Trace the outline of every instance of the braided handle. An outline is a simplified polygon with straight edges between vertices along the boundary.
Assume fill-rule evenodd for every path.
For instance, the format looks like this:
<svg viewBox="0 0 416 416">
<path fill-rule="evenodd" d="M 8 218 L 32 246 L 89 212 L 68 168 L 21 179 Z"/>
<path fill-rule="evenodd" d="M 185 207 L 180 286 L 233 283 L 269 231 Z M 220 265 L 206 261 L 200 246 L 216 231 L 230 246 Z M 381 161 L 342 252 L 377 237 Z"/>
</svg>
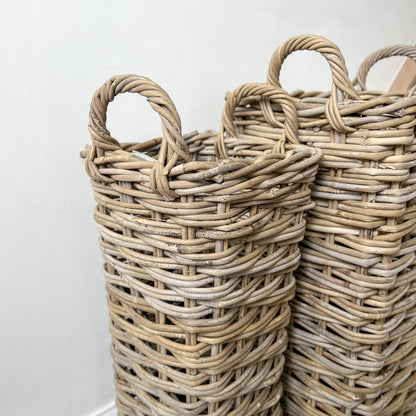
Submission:
<svg viewBox="0 0 416 416">
<path fill-rule="evenodd" d="M 287 92 L 280 88 L 269 84 L 261 83 L 248 83 L 240 86 L 227 96 L 227 100 L 222 114 L 221 133 L 217 136 L 216 147 L 217 155 L 224 160 L 228 157 L 224 140 L 224 131 L 233 136 L 238 137 L 234 120 L 234 114 L 235 110 L 242 102 L 244 98 L 251 97 L 260 97 L 260 106 L 264 116 L 268 123 L 272 126 L 277 127 L 281 125 L 275 118 L 271 105 L 274 104 L 280 104 L 282 108 L 285 118 L 284 128 L 285 136 L 291 143 L 299 144 L 298 135 L 298 122 L 296 108 L 293 99 Z"/>
<path fill-rule="evenodd" d="M 281 88 L 281 86 L 279 78 L 283 62 L 290 54 L 296 51 L 305 50 L 316 51 L 323 55 L 328 62 L 331 70 L 333 83 L 331 94 L 327 103 L 326 114 L 331 125 L 336 131 L 343 132 L 354 130 L 345 125 L 339 112 L 338 103 L 342 101 L 347 96 L 358 100 L 359 98 L 353 85 L 348 77 L 348 73 L 343 55 L 337 46 L 324 37 L 313 35 L 299 35 L 291 38 L 285 42 L 276 50 L 272 56 L 269 66 L 267 78 L 268 82 Z"/>
<path fill-rule="evenodd" d="M 388 47 L 382 48 L 374 52 L 365 59 L 360 66 L 356 77 L 353 82 L 355 86 L 356 84 L 362 91 L 366 90 L 366 79 L 369 71 L 375 63 L 385 58 L 396 56 L 400 56 L 407 57 L 416 61 L 416 47 L 408 45 L 394 45 Z"/>
<path fill-rule="evenodd" d="M 190 161 L 191 157 L 181 133 L 181 122 L 175 106 L 166 92 L 156 83 L 145 77 L 134 75 L 121 75 L 112 77 L 100 88 L 95 92 L 91 103 L 89 121 L 89 129 L 93 145 L 91 150 L 100 156 L 107 150 L 116 150 L 120 148 L 118 141 L 111 136 L 106 126 L 107 111 L 108 105 L 114 99 L 117 94 L 126 92 L 137 93 L 147 98 L 150 105 L 160 115 L 163 137 L 160 152 L 152 171 L 151 180 L 152 187 L 168 200 L 174 199 L 178 196 L 169 186 L 168 176 L 172 168 L 178 163 Z"/>
</svg>

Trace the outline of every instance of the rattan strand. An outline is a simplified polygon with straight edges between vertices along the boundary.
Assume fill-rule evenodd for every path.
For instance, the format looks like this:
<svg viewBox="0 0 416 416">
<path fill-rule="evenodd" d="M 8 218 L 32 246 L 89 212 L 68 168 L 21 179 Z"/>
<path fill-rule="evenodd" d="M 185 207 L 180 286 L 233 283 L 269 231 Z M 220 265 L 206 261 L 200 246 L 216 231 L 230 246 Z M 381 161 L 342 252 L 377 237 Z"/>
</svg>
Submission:
<svg viewBox="0 0 416 416">
<path fill-rule="evenodd" d="M 296 110 L 289 95 L 267 84 L 246 85 L 229 95 L 220 136 L 211 131 L 180 136 L 180 122 L 174 106 L 165 92 L 157 85 L 146 78 L 131 75 L 114 77 L 95 93 L 91 106 L 90 123 L 92 146 L 82 153 L 98 205 L 95 213 L 100 235 L 100 246 L 105 259 L 104 272 L 108 297 L 116 389 L 116 402 L 119 416 L 202 416 L 281 416 L 282 412 L 279 401 L 282 395 L 281 378 L 287 341 L 286 327 L 290 320 L 289 301 L 295 296 L 293 271 L 298 266 L 300 252 L 297 246 L 304 236 L 305 223 L 303 212 L 311 207 L 309 184 L 314 180 L 321 151 L 297 144 Z M 148 97 L 152 106 L 162 117 L 163 138 L 141 143 L 117 143 L 105 126 L 107 104 L 120 92 L 137 92 Z M 269 124 L 280 127 L 280 134 L 271 138 L 264 137 L 262 129 Z M 246 141 L 238 137 L 254 127 L 261 128 Z M 280 119 L 274 117 L 272 106 L 278 106 Z M 244 125 L 236 127 L 234 121 L 244 119 Z M 252 109 L 257 107 L 259 116 L 252 116 Z M 240 108 L 240 101 L 251 103 Z M 216 158 L 215 149 L 223 156 Z"/>
<path fill-rule="evenodd" d="M 268 81 L 277 85 L 281 66 L 288 54 L 301 49 L 315 50 L 323 54 L 329 61 L 333 77 L 333 86 L 330 94 L 297 92 L 294 96 L 299 120 L 299 141 L 321 149 L 324 154 L 315 183 L 311 186 L 312 198 L 316 205 L 307 215 L 307 230 L 301 248 L 303 258 L 296 274 L 297 282 L 296 296 L 293 302 L 284 386 L 284 408 L 289 416 L 341 416 L 348 415 L 381 416 L 414 416 L 416 412 L 416 329 L 416 273 L 415 269 L 416 225 L 416 154 L 415 127 L 416 97 L 409 94 L 403 97 L 365 90 L 365 75 L 371 65 L 383 55 L 372 56 L 360 70 L 358 80 L 364 91 L 354 91 L 348 77 L 343 58 L 338 48 L 324 38 L 310 35 L 288 39 L 273 55 L 269 68 Z M 264 130 L 263 137 L 279 139 L 280 130 L 254 126 L 245 135 L 246 140 Z"/>
</svg>

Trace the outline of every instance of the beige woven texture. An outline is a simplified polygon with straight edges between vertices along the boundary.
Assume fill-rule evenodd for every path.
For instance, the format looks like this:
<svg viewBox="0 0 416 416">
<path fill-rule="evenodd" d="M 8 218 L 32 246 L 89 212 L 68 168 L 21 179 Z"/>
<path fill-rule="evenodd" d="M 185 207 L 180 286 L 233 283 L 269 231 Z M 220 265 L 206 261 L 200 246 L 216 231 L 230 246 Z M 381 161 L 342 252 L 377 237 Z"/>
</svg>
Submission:
<svg viewBox="0 0 416 416">
<path fill-rule="evenodd" d="M 297 244 L 303 239 L 305 227 L 302 211 L 311 208 L 309 184 L 314 180 L 321 151 L 298 144 L 296 110 L 290 96 L 278 88 L 265 84 L 244 85 L 228 96 L 220 135 L 211 131 L 182 136 L 179 117 L 169 97 L 157 84 L 143 77 L 128 75 L 113 77 L 96 92 L 92 101 L 89 127 L 93 144 L 82 153 L 98 205 L 95 213 L 100 235 L 100 246 L 105 259 L 104 272 L 108 297 L 116 389 L 116 402 L 119 416 L 165 415 L 188 416 L 204 415 L 219 416 L 282 416 L 279 400 L 282 394 L 281 377 L 287 340 L 286 327 L 290 320 L 289 301 L 295 296 L 293 271 L 298 265 L 300 254 Z M 163 137 L 143 143 L 117 143 L 106 128 L 106 108 L 118 93 L 133 92 L 144 95 L 161 118 Z M 269 124 L 280 131 L 272 137 L 267 136 Z"/>
<path fill-rule="evenodd" d="M 289 416 L 355 415 L 376 416 L 416 416 L 416 271 L 415 267 L 416 187 L 416 152 L 415 129 L 416 97 L 411 93 L 400 95 L 366 90 L 365 77 L 372 65 L 380 59 L 397 54 L 415 58 L 415 49 L 399 46 L 377 51 L 363 63 L 356 80 L 362 91 L 356 91 L 348 77 L 343 57 L 336 46 L 322 37 L 307 35 L 290 39 L 279 47 L 272 57 L 267 80 L 278 87 L 281 66 L 288 55 L 296 50 L 312 50 L 321 53 L 329 62 L 333 81 L 331 93 L 297 91 L 294 95 L 298 116 L 300 141 L 324 152 L 315 183 L 311 186 L 312 198 L 316 205 L 307 215 L 307 230 L 301 248 L 303 258 L 296 274 L 297 282 L 296 296 L 292 304 L 293 318 L 290 326 L 286 373 L 284 379 L 284 408 Z"/>
</svg>

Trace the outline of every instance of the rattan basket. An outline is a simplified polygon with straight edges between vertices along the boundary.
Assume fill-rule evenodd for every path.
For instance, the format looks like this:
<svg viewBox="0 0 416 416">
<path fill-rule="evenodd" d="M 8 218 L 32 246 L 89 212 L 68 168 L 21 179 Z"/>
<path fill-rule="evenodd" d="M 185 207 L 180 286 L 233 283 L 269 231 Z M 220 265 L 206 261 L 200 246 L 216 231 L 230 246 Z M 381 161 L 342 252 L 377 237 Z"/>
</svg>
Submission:
<svg viewBox="0 0 416 416">
<path fill-rule="evenodd" d="M 396 364 L 405 376 L 397 379 L 394 385 L 396 395 L 400 394 L 401 405 L 399 415 L 416 415 L 416 307 L 415 303 L 416 291 L 416 260 L 409 268 L 409 287 L 405 297 L 403 298 L 402 303 L 406 305 L 405 309 L 406 313 L 401 325 L 405 334 L 401 341 L 405 350 L 399 362 Z M 368 72 L 374 64 L 383 59 L 396 56 L 404 56 L 416 61 L 416 48 L 408 45 L 396 45 L 379 49 L 365 59 L 361 65 L 355 78 L 354 83 L 360 90 L 360 97 L 370 99 L 386 93 L 378 91 L 369 91 L 366 86 L 366 80 Z M 392 91 L 387 94 L 394 98 L 394 102 L 403 102 L 403 99 L 409 98 L 416 93 L 416 85 L 414 85 L 407 91 Z M 413 214 L 416 210 L 416 199 L 414 198 L 409 200 L 405 213 L 401 221 L 405 221 L 408 216 Z M 416 168 L 414 162 L 406 166 L 410 167 L 410 173 L 408 183 L 416 183 Z M 416 245 L 416 230 L 413 230 L 410 234 L 405 237 L 407 246 L 408 244 Z M 400 112 L 414 112 L 414 108 L 410 108 L 409 104 L 405 104 L 407 105 L 397 110 Z M 412 144 L 407 147 L 406 152 L 411 153 L 416 152 L 416 147 Z"/>
<path fill-rule="evenodd" d="M 315 183 L 311 186 L 312 200 L 317 204 L 308 214 L 305 238 L 301 246 L 302 258 L 297 274 L 296 296 L 293 302 L 286 370 L 284 381 L 285 395 L 284 406 L 288 415 L 296 416 L 349 415 L 383 416 L 416 415 L 415 331 L 416 313 L 415 269 L 416 185 L 416 144 L 415 137 L 416 95 L 388 95 L 383 92 L 356 91 L 348 77 L 343 57 L 335 45 L 322 37 L 307 35 L 293 38 L 282 44 L 272 56 L 267 81 L 279 87 L 279 74 L 284 59 L 296 50 L 312 50 L 320 52 L 329 62 L 333 80 L 331 92 L 294 92 L 299 124 L 299 141 L 324 152 Z M 367 60 L 357 82 L 364 87 L 362 76 L 368 69 Z"/>
<path fill-rule="evenodd" d="M 289 301 L 295 296 L 293 271 L 298 265 L 300 254 L 297 244 L 303 239 L 305 224 L 302 213 L 311 206 L 309 185 L 314 179 L 321 152 L 298 144 L 296 112 L 292 99 L 280 89 L 266 84 L 245 85 L 229 95 L 224 112 L 221 135 L 211 131 L 182 136 L 179 117 L 169 97 L 157 84 L 144 77 L 127 75 L 113 77 L 96 92 L 92 101 L 89 127 L 93 144 L 82 153 L 98 205 L 95 213 L 100 235 L 100 246 L 105 259 L 104 271 L 108 300 L 116 390 L 116 403 L 119 416 L 159 415 L 264 416 L 280 416 L 281 378 L 287 341 L 286 327 L 290 319 Z M 143 143 L 118 143 L 106 129 L 106 111 L 109 103 L 121 92 L 136 92 L 146 97 L 152 107 L 161 116 L 163 137 Z M 270 124 L 283 127 L 277 141 L 259 134 L 247 140 L 238 136 L 252 125 Z M 243 127 L 235 127 L 234 119 L 247 119 Z M 252 111 L 258 104 L 264 123 Z M 271 105 L 279 105 L 279 117 L 274 117 Z"/>
</svg>

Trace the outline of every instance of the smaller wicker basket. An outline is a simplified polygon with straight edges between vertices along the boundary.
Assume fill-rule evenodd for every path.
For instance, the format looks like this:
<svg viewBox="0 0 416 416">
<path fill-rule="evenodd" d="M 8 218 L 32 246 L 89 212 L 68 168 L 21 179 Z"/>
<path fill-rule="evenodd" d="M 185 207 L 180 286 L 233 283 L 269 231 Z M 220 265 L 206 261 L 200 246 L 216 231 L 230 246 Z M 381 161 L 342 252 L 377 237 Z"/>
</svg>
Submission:
<svg viewBox="0 0 416 416">
<path fill-rule="evenodd" d="M 266 84 L 245 85 L 228 95 L 220 136 L 211 131 L 182 136 L 179 117 L 170 98 L 158 85 L 144 77 L 128 75 L 113 77 L 96 92 L 92 101 L 89 127 L 93 145 L 83 154 L 98 206 L 95 213 L 100 235 L 100 246 L 105 259 L 104 272 L 108 297 L 117 400 L 118 416 L 158 415 L 193 416 L 200 415 L 223 416 L 282 416 L 279 400 L 282 394 L 281 377 L 287 340 L 286 327 L 290 320 L 289 301 L 293 298 L 295 285 L 293 271 L 298 265 L 300 254 L 297 244 L 303 239 L 305 227 L 303 211 L 311 207 L 309 184 L 314 180 L 321 151 L 298 144 L 296 111 L 291 97 L 280 89 Z M 135 92 L 145 96 L 162 121 L 163 138 L 142 143 L 117 143 L 105 126 L 107 106 L 121 92 Z M 262 128 L 270 124 L 282 129 L 277 141 L 262 134 Z M 256 136 L 244 137 L 245 129 L 254 125 L 260 129 Z M 278 118 L 272 111 L 278 105 Z"/>
<path fill-rule="evenodd" d="M 297 282 L 296 295 L 292 305 L 292 323 L 289 329 L 289 342 L 284 382 L 285 394 L 284 406 L 288 415 L 340 416 L 349 415 L 382 416 L 416 415 L 415 373 L 416 363 L 415 347 L 416 299 L 415 281 L 416 183 L 416 142 L 415 138 L 416 110 L 416 96 L 411 94 L 401 96 L 365 90 L 365 75 L 372 63 L 388 54 L 375 54 L 361 66 L 357 82 L 365 91 L 355 91 L 347 73 L 342 54 L 335 45 L 322 37 L 307 35 L 293 38 L 282 44 L 273 55 L 269 68 L 268 81 L 279 87 L 280 68 L 287 55 L 298 50 L 316 50 L 325 56 L 331 67 L 333 85 L 330 93 L 297 91 L 293 96 L 298 111 L 299 141 L 324 150 L 316 181 L 311 185 L 312 199 L 317 205 L 308 212 L 305 238 L 301 245 L 302 259 L 296 274 Z"/>
</svg>

